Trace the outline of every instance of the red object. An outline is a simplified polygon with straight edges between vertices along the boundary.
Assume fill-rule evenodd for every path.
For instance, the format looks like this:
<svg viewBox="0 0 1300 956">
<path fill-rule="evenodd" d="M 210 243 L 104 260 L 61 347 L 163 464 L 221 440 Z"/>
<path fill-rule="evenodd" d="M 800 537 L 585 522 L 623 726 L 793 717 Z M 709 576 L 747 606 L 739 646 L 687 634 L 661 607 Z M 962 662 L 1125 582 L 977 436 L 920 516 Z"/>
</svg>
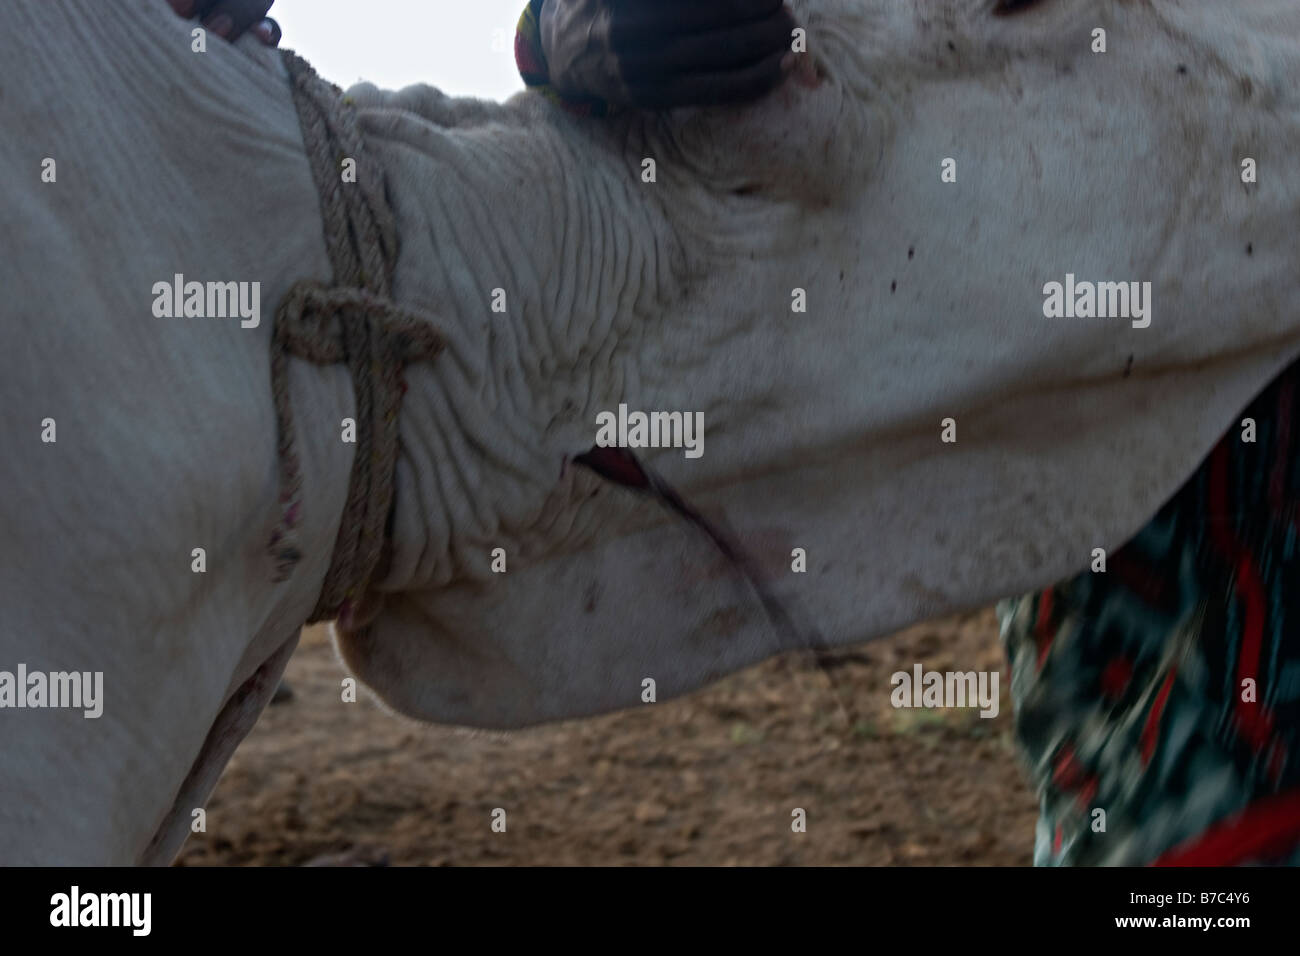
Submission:
<svg viewBox="0 0 1300 956">
<path fill-rule="evenodd" d="M 588 467 L 607 480 L 629 488 L 648 490 L 651 485 L 649 478 L 634 456 L 625 449 L 617 447 L 602 447 L 596 446 L 589 451 L 574 458 L 574 463 Z"/>
<path fill-rule="evenodd" d="M 1132 676 L 1132 664 L 1126 657 L 1114 657 L 1107 664 L 1101 675 L 1100 686 L 1103 695 L 1111 700 L 1117 700 L 1121 698 L 1131 682 Z"/>
<path fill-rule="evenodd" d="M 1037 670 L 1041 670 L 1044 662 L 1050 650 L 1053 637 L 1053 632 L 1051 626 L 1051 619 L 1054 603 L 1054 592 L 1050 588 L 1041 593 L 1038 606 L 1034 632 L 1035 642 L 1038 649 Z"/>
<path fill-rule="evenodd" d="M 1226 561 L 1235 566 L 1235 592 L 1242 605 L 1243 620 L 1241 642 L 1237 665 L 1237 690 L 1236 713 L 1238 733 L 1258 753 L 1262 752 L 1273 733 L 1273 717 L 1259 701 L 1249 702 L 1242 700 L 1240 692 L 1242 681 L 1247 678 L 1258 679 L 1266 611 L 1264 590 L 1258 569 L 1249 551 L 1235 535 L 1223 516 L 1231 514 L 1228 497 L 1228 455 L 1226 443 L 1221 442 L 1212 453 L 1210 461 L 1210 514 L 1206 516 L 1216 545 Z"/>
<path fill-rule="evenodd" d="M 1294 851 L 1300 842 L 1300 788 L 1255 801 L 1240 813 L 1207 829 L 1200 835 L 1168 851 L 1153 862 L 1153 866 L 1228 866 L 1280 858 Z"/>
</svg>

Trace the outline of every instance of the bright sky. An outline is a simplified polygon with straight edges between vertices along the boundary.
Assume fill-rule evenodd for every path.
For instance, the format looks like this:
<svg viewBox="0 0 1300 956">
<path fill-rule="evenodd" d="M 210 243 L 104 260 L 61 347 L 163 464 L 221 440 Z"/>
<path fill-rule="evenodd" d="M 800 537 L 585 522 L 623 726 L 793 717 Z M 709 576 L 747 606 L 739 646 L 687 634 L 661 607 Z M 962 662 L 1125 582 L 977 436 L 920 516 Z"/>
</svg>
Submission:
<svg viewBox="0 0 1300 956">
<path fill-rule="evenodd" d="M 449 94 L 502 99 L 522 88 L 513 60 L 514 28 L 528 0 L 364 0 L 276 0 L 271 12 L 284 30 L 282 45 L 302 54 L 323 76 L 345 88 L 362 78 L 387 88 L 397 88 L 417 82 L 431 83 Z"/>
</svg>

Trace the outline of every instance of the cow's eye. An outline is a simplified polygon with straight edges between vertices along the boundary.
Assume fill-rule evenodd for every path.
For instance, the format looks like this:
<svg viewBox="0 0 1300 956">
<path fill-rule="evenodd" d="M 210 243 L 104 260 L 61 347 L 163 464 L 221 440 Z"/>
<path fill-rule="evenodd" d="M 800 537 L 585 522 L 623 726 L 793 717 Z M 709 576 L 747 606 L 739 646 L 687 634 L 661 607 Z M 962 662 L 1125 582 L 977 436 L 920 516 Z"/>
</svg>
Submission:
<svg viewBox="0 0 1300 956">
<path fill-rule="evenodd" d="M 992 11 L 995 16 L 1007 16 L 1017 14 L 1040 4 L 1043 0 L 995 0 Z"/>
</svg>

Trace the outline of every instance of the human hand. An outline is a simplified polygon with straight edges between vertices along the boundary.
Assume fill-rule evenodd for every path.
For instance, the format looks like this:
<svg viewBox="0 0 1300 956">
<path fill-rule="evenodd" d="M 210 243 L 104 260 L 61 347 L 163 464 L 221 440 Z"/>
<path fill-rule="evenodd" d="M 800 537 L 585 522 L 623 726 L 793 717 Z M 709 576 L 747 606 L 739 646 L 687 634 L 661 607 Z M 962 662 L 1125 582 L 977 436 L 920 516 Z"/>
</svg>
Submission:
<svg viewBox="0 0 1300 956">
<path fill-rule="evenodd" d="M 204 27 L 218 36 L 233 42 L 250 29 L 265 45 L 277 46 L 281 38 L 280 26 L 266 15 L 275 0 L 166 0 L 175 13 L 187 19 L 200 19 Z"/>
<path fill-rule="evenodd" d="M 781 0 L 545 0 L 540 17 L 542 46 L 553 86 L 563 94 L 594 97 L 612 105 L 655 109 L 743 102 L 757 98 L 779 85 L 798 59 L 791 51 L 794 18 Z"/>
</svg>

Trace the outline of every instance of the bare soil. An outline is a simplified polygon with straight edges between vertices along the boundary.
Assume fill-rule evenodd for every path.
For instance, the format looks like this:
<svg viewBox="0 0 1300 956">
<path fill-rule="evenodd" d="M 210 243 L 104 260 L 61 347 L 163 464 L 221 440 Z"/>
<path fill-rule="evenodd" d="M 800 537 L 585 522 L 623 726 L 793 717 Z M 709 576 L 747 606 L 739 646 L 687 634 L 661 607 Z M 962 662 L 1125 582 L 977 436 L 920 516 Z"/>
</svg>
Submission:
<svg viewBox="0 0 1300 956">
<path fill-rule="evenodd" d="M 286 673 L 294 699 L 269 708 L 235 756 L 207 805 L 207 832 L 190 835 L 178 865 L 660 865 L 1029 865 L 1036 807 L 1012 748 L 1008 674 L 990 609 L 916 626 L 889 638 L 836 653 L 822 670 L 807 653 L 772 659 L 685 698 L 600 717 L 507 734 L 429 727 L 392 715 L 363 693 L 358 703 L 341 703 L 342 669 L 323 630 L 309 628 Z M 889 705 L 890 675 L 919 663 L 929 670 L 1000 670 L 1001 708 L 997 718 L 981 719 L 975 710 L 896 710 Z M 791 832 L 794 808 L 806 810 L 807 831 Z M 492 832 L 493 809 L 506 810 L 506 832 Z"/>
</svg>

